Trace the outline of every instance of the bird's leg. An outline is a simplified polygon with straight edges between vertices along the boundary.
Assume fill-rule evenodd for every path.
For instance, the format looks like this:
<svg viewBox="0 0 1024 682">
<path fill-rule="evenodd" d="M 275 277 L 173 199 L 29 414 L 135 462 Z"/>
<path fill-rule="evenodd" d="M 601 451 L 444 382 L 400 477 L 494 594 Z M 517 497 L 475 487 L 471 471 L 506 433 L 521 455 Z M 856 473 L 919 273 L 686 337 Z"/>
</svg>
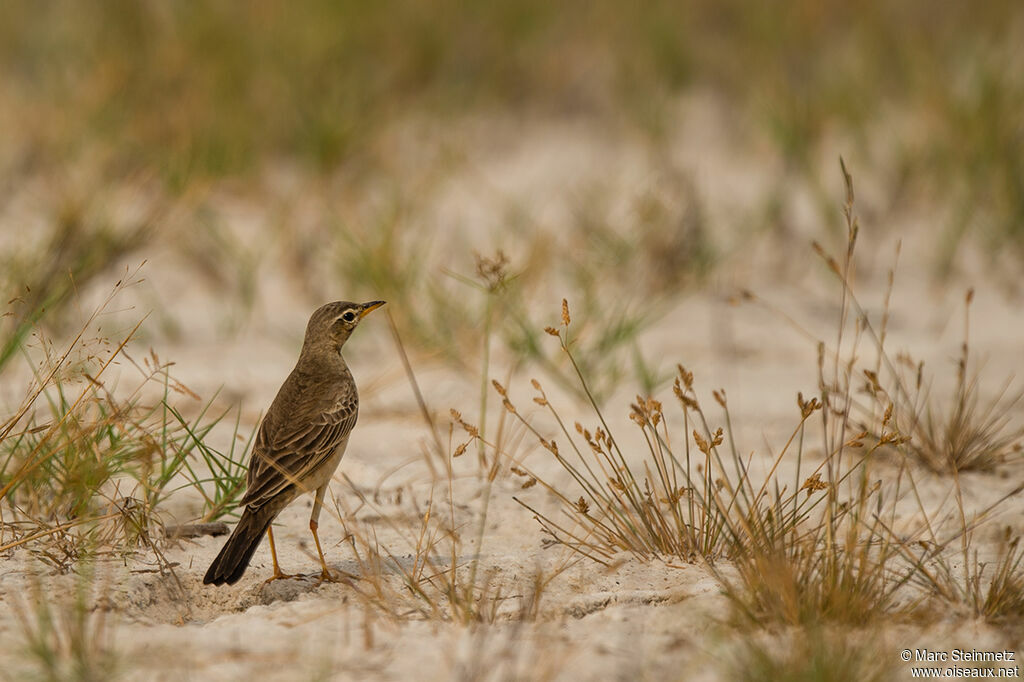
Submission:
<svg viewBox="0 0 1024 682">
<path fill-rule="evenodd" d="M 318 536 L 318 519 L 327 487 L 326 483 L 316 491 L 313 507 L 309 523 L 309 527 L 312 533 L 322 568 L 322 572 L 320 578 L 321 581 L 336 582 L 327 565 L 325 559 Z"/>
<path fill-rule="evenodd" d="M 282 572 L 279 566 L 276 554 L 276 550 L 273 536 L 272 527 L 268 527 L 267 533 L 272 555 L 273 567 L 274 572 L 273 576 L 267 579 L 264 583 L 265 584 L 269 583 L 275 580 L 295 577 L 294 575 L 286 574 Z"/>
<path fill-rule="evenodd" d="M 327 483 L 315 492 L 316 493 L 309 526 L 314 538 L 320 561 L 322 570 L 320 577 L 320 582 L 346 582 L 350 580 L 358 579 L 358 577 L 343 571 L 341 573 L 341 577 L 337 577 L 327 566 L 318 536 L 318 519 L 327 487 Z"/>
</svg>

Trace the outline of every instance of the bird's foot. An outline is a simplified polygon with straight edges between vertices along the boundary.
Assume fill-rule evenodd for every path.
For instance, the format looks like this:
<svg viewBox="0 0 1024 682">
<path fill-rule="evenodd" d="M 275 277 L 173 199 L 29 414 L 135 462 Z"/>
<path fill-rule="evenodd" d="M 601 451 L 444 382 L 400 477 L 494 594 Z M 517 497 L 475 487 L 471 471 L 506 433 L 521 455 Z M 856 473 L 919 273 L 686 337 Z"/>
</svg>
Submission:
<svg viewBox="0 0 1024 682">
<path fill-rule="evenodd" d="M 343 583 L 350 584 L 354 581 L 359 580 L 358 576 L 342 571 L 333 572 L 329 569 L 325 567 L 318 576 L 318 585 L 325 582 L 334 583 Z"/>
<path fill-rule="evenodd" d="M 302 578 L 304 576 L 297 574 L 287 574 L 280 571 L 276 571 L 272 576 L 264 581 L 263 585 L 265 586 L 273 582 L 278 580 L 285 579 Z"/>
</svg>

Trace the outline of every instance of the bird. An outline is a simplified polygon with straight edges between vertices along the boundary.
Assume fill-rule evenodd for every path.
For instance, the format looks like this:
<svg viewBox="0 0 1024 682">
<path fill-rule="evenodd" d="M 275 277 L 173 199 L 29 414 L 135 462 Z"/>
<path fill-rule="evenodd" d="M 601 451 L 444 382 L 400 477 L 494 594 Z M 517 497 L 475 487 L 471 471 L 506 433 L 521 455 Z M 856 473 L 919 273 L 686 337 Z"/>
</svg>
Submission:
<svg viewBox="0 0 1024 682">
<path fill-rule="evenodd" d="M 260 424 L 249 462 L 246 491 L 241 500 L 242 514 L 232 533 L 207 571 L 202 583 L 217 585 L 234 584 L 242 577 L 263 537 L 267 533 L 275 572 L 268 581 L 293 577 L 282 572 L 278 563 L 271 524 L 281 511 L 302 494 L 316 491 L 309 523 L 321 564 L 321 581 L 334 581 L 325 561 L 317 531 L 319 516 L 328 484 L 343 456 L 352 430 L 357 421 L 359 400 L 355 381 L 341 353 L 343 345 L 365 316 L 386 303 L 378 300 L 365 303 L 338 301 L 321 306 L 312 315 L 307 325 L 302 348 L 297 363 L 282 385 Z"/>
</svg>

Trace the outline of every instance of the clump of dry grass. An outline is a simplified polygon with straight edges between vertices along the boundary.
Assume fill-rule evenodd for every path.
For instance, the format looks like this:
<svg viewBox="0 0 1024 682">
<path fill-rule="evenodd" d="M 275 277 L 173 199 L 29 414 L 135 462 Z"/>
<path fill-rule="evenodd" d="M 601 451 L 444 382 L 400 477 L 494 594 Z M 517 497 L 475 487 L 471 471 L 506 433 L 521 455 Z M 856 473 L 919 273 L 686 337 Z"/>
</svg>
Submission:
<svg viewBox="0 0 1024 682">
<path fill-rule="evenodd" d="M 880 682 L 891 679 L 894 673 L 893 666 L 885 656 L 879 656 L 877 644 L 847 632 L 826 631 L 820 628 L 799 629 L 781 636 L 782 643 L 775 636 L 769 640 L 748 637 L 740 644 L 738 655 L 730 658 L 725 667 L 728 678 L 740 682 Z"/>
<path fill-rule="evenodd" d="M 727 594 L 751 624 L 774 620 L 792 624 L 808 624 L 821 620 L 861 623 L 887 613 L 920 614 L 919 606 L 936 594 L 948 603 L 967 604 L 974 614 L 1001 613 L 1019 600 L 1021 567 L 1015 544 L 1007 540 L 986 592 L 981 583 L 983 569 L 970 549 L 972 532 L 1021 487 L 1013 491 L 968 521 L 956 473 L 965 468 L 991 468 L 1023 431 L 1009 427 L 1009 411 L 1019 398 L 1005 404 L 996 399 L 982 412 L 975 412 L 978 379 L 966 380 L 968 314 L 954 403 L 945 422 L 933 417 L 918 365 L 916 387 L 909 390 L 884 348 L 893 276 L 891 271 L 880 331 L 876 332 L 853 290 L 854 252 L 860 227 L 853 210 L 854 194 L 852 177 L 841 163 L 847 193 L 843 211 L 847 229 L 847 249 L 841 258 L 831 257 L 817 243 L 814 248 L 840 282 L 839 319 L 834 350 L 819 342 L 818 363 L 824 461 L 823 481 L 815 475 L 804 484 L 825 489 L 824 510 L 805 530 L 774 535 L 782 545 L 756 542 L 738 544 L 742 549 L 734 559 L 741 578 L 737 587 L 721 575 Z M 948 516 L 941 506 L 931 511 L 924 508 L 914 474 L 905 460 L 898 461 L 895 481 L 884 487 L 875 477 L 874 453 L 891 449 L 907 453 L 933 470 L 955 475 L 957 528 L 940 541 L 938 529 Z M 923 521 L 910 534 L 894 534 L 900 499 L 910 495 Z M 865 337 L 877 351 L 875 369 L 857 370 L 859 352 Z M 959 540 L 963 575 L 953 575 L 948 549 Z M 861 392 L 870 396 L 867 409 L 857 402 L 860 376 L 868 378 Z M 924 405 L 929 418 L 919 419 Z M 916 539 L 922 550 L 913 551 Z"/>
<path fill-rule="evenodd" d="M 715 401 L 722 408 L 724 427 L 713 428 L 696 393 L 693 374 L 680 365 L 673 389 L 682 411 L 684 428 L 692 434 L 674 447 L 661 401 L 638 396 L 630 411 L 630 420 L 640 428 L 647 446 L 643 463 L 637 464 L 622 451 L 596 400 L 590 403 L 599 422 L 592 431 L 577 422 L 571 431 L 536 379 L 534 402 L 549 412 L 562 437 L 547 439 L 522 415 L 501 383 L 493 383 L 504 405 L 579 484 L 582 496 L 566 495 L 541 480 L 541 484 L 559 497 L 570 524 L 537 513 L 549 541 L 565 544 L 605 563 L 620 549 L 642 558 L 659 555 L 691 560 L 698 556 L 708 561 L 732 555 L 755 539 L 761 545 L 773 543 L 783 532 L 807 521 L 812 496 L 830 487 L 820 479 L 822 464 L 804 482 L 798 479 L 790 492 L 770 488 L 770 477 L 759 483 L 751 478 L 750 461 L 739 456 L 732 435 L 726 392 L 714 390 Z M 801 458 L 805 423 L 823 406 L 816 398 L 806 401 L 800 399 L 800 422 L 770 468 L 773 473 L 787 454 Z M 567 302 L 563 301 L 561 329 L 547 328 L 575 368 L 584 393 L 588 390 L 587 379 L 576 363 L 570 339 L 571 319 Z M 520 467 L 530 482 L 539 478 L 526 467 Z"/>
<path fill-rule="evenodd" d="M 991 471 L 1015 454 L 1019 455 L 1024 434 L 1024 426 L 1012 426 L 1014 410 L 1024 398 L 1024 390 L 1007 395 L 1014 377 L 1009 377 L 998 394 L 987 400 L 982 400 L 980 390 L 980 369 L 970 370 L 969 333 L 970 307 L 974 297 L 974 289 L 969 289 L 964 300 L 964 329 L 960 355 L 956 364 L 956 379 L 951 395 L 944 399 L 935 399 L 925 375 L 923 362 L 915 363 L 907 356 L 898 356 L 899 369 L 892 373 L 891 388 L 887 391 L 878 386 L 878 378 L 868 375 L 869 384 L 864 389 L 873 396 L 892 395 L 897 408 L 896 416 L 902 430 L 912 437 L 903 445 L 907 452 L 916 460 L 934 472 L 946 474 L 969 470 Z M 901 370 L 904 366 L 912 369 L 912 379 L 908 379 Z"/>
<path fill-rule="evenodd" d="M 841 282 L 835 347 L 818 342 L 818 393 L 807 399 L 798 394 L 799 421 L 784 445 L 770 458 L 764 477 L 753 478 L 753 455 L 742 457 L 735 442 L 725 391 L 712 391 L 722 416 L 710 417 L 695 394 L 693 374 L 680 366 L 674 389 L 683 413 L 684 438 L 672 437 L 661 401 L 638 396 L 628 416 L 641 430 L 645 447 L 640 457 L 624 452 L 588 387 L 587 377 L 576 360 L 568 304 L 563 300 L 561 328 L 547 327 L 572 367 L 597 421 L 592 430 L 578 423 L 571 430 L 536 379 L 533 401 L 546 411 L 558 436 L 545 435 L 519 411 L 504 385 L 493 382 L 507 412 L 515 416 L 572 479 L 572 488 L 550 484 L 524 464 L 518 472 L 552 493 L 561 503 L 557 517 L 530 508 L 541 527 L 546 543 L 563 545 L 602 564 L 612 565 L 621 551 L 645 560 L 656 556 L 703 562 L 721 583 L 741 622 L 754 625 L 769 623 L 810 625 L 822 622 L 863 623 L 894 613 L 910 614 L 925 600 L 927 589 L 943 583 L 942 572 L 931 574 L 926 562 L 909 550 L 915 539 L 931 537 L 935 550 L 927 560 L 942 562 L 953 540 L 935 541 L 939 510 L 924 510 L 912 472 L 903 461 L 896 464 L 895 478 L 883 485 L 876 460 L 880 450 L 909 448 L 916 434 L 901 421 L 899 397 L 875 387 L 873 409 L 858 404 L 859 353 L 866 337 L 875 340 L 883 363 L 885 333 L 876 334 L 853 292 L 854 255 L 859 229 L 853 210 L 853 180 L 842 165 L 848 192 L 844 209 L 848 248 L 839 259 L 814 246 Z M 1014 546 L 1003 553 L 989 591 L 1000 604 L 1014 604 L 1021 559 Z M 926 521 L 908 536 L 894 534 L 901 501 L 912 495 Z M 995 434 L 986 417 L 979 426 L 974 412 L 965 411 L 958 430 L 979 429 L 990 444 Z M 989 598 L 971 586 L 978 574 L 958 582 L 970 601 L 983 604 Z M 818 438 L 822 447 L 813 463 L 805 445 Z M 967 531 L 985 518 L 984 513 L 954 536 L 967 541 Z"/>
<path fill-rule="evenodd" d="M 125 552 L 141 546 L 159 554 L 163 535 L 159 506 L 169 494 L 182 487 L 193 487 L 203 495 L 210 519 L 225 513 L 242 486 L 242 468 L 234 453 L 239 430 L 237 422 L 230 452 L 223 455 L 203 441 L 223 417 L 207 418 L 208 402 L 190 422 L 171 403 L 173 394 L 201 406 L 200 398 L 170 375 L 170 364 L 162 362 L 153 351 L 138 364 L 126 350 L 142 321 L 115 342 L 87 337 L 93 326 L 121 292 L 139 282 L 137 271 L 127 273 L 60 352 L 40 331 L 36 348 L 23 347 L 34 377 L 20 406 L 0 427 L 0 551 L 25 546 L 39 558 L 64 572 L 80 559 L 95 552 Z M 111 367 L 123 360 L 138 368 L 141 378 L 131 391 L 115 391 L 110 385 L 125 378 L 110 379 Z M 218 470 L 213 486 L 207 469 Z"/>
<path fill-rule="evenodd" d="M 1007 527 L 999 545 L 998 553 L 993 562 L 980 562 L 978 552 L 969 541 L 963 542 L 959 548 L 957 561 L 944 554 L 937 554 L 934 563 L 927 565 L 927 570 L 919 571 L 919 582 L 933 592 L 934 600 L 960 610 L 971 616 L 982 618 L 992 623 L 1019 622 L 1024 614 L 1024 550 L 1021 546 L 1021 536 Z"/>
<path fill-rule="evenodd" d="M 901 548 L 905 561 L 914 568 L 911 578 L 924 595 L 921 606 L 937 606 L 941 610 L 964 616 L 984 619 L 992 623 L 1019 622 L 1024 612 L 1024 551 L 1021 547 L 1021 536 L 1010 525 L 1000 529 L 997 554 L 988 561 L 981 561 L 975 541 L 976 533 L 985 527 L 1001 511 L 1008 500 L 1024 491 L 1024 485 L 1020 485 L 979 511 L 968 516 L 958 477 L 955 482 L 955 521 L 950 532 L 941 530 L 938 523 L 929 522 L 913 542 L 904 542 Z"/>
<path fill-rule="evenodd" d="M 891 413 L 894 428 L 902 435 L 893 445 L 932 471 L 945 474 L 971 470 L 991 470 L 1021 449 L 1024 425 L 1013 426 L 1013 412 L 1024 398 L 1024 389 L 1009 394 L 1013 377 L 1008 378 L 995 397 L 983 401 L 980 392 L 980 370 L 970 371 L 970 308 L 974 298 L 974 288 L 968 290 L 964 298 L 963 338 L 955 368 L 955 383 L 950 397 L 936 397 L 931 390 L 932 380 L 926 375 L 924 362 L 915 362 L 907 352 L 892 357 L 886 348 L 889 307 L 895 281 L 895 266 L 888 272 L 888 285 L 879 326 L 875 327 L 852 287 L 853 257 L 860 225 L 854 213 L 853 180 L 841 159 L 841 166 L 846 188 L 846 201 L 842 209 L 847 229 L 847 250 L 842 264 L 815 242 L 814 249 L 841 285 L 839 333 L 834 357 L 837 369 L 846 321 L 854 315 L 854 339 L 846 362 L 845 389 L 855 380 L 850 374 L 857 359 L 854 349 L 862 336 L 866 337 L 876 355 L 874 366 L 860 369 L 862 386 L 858 393 L 867 396 L 867 405 L 853 406 L 864 417 L 860 424 L 862 429 L 877 434 L 878 414 Z M 898 261 L 900 249 L 897 244 L 895 257 Z M 846 395 L 849 401 L 854 402 L 854 395 Z"/>
<path fill-rule="evenodd" d="M 1020 619 L 1024 613 L 1024 548 L 1021 544 L 1021 535 L 1014 535 L 1007 526 L 997 559 L 993 565 L 992 574 L 988 581 L 987 588 L 982 587 L 985 564 L 977 564 L 977 556 L 974 561 L 979 567 L 977 573 L 973 574 L 968 581 L 972 605 L 976 614 L 994 622 L 1011 619 Z"/>
<path fill-rule="evenodd" d="M 892 431 L 866 447 L 852 436 L 843 446 L 865 450 L 842 464 L 837 450 L 811 470 L 802 473 L 798 464 L 793 484 L 780 483 L 776 472 L 785 458 L 802 460 L 807 422 L 824 408 L 819 399 L 799 400 L 800 418 L 788 441 L 771 463 L 769 472 L 761 481 L 752 479 L 750 458 L 740 457 L 732 439 L 727 399 L 723 391 L 714 391 L 727 428 L 712 430 L 695 392 L 693 375 L 681 367 L 674 387 L 687 427 L 696 426 L 678 454 L 673 447 L 660 401 L 637 398 L 629 418 L 642 430 L 647 448 L 640 465 L 623 454 L 603 417 L 593 433 L 577 424 L 575 439 L 537 381 L 534 401 L 549 411 L 565 439 L 547 439 L 522 417 L 502 385 L 495 385 L 508 410 L 521 419 L 578 485 L 582 495 L 567 494 L 542 479 L 538 482 L 561 500 L 561 517 L 556 518 L 528 507 L 540 522 L 547 544 L 560 544 L 608 566 L 622 550 L 642 559 L 660 557 L 704 562 L 720 581 L 739 612 L 753 622 L 772 620 L 795 624 L 821 619 L 859 622 L 877 616 L 894 603 L 896 591 L 905 583 L 909 569 L 898 575 L 890 565 L 899 555 L 899 543 L 889 538 L 882 521 L 874 512 L 882 507 L 882 487 L 868 477 L 865 468 L 872 452 L 897 438 Z M 724 558 L 738 570 L 738 581 L 715 565 Z M 541 478 L 523 466 L 529 482 Z M 559 441 L 571 444 L 564 455 Z M 572 353 L 559 332 L 566 353 Z M 899 497 L 898 487 L 888 499 Z M 825 415 L 826 430 L 832 418 Z"/>
</svg>

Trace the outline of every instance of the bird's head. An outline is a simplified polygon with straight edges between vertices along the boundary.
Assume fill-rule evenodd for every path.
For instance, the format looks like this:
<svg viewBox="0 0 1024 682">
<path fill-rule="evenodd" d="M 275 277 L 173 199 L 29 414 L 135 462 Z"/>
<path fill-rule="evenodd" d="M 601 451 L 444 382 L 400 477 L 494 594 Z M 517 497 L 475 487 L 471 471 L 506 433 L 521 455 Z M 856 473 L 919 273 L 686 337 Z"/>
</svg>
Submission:
<svg viewBox="0 0 1024 682">
<path fill-rule="evenodd" d="M 322 306 L 313 313 L 307 326 L 303 348 L 303 353 L 312 352 L 319 354 L 325 351 L 339 353 L 343 345 L 360 322 L 368 313 L 384 305 L 386 301 L 373 301 L 365 303 L 355 303 L 344 301 L 336 301 Z"/>
</svg>

